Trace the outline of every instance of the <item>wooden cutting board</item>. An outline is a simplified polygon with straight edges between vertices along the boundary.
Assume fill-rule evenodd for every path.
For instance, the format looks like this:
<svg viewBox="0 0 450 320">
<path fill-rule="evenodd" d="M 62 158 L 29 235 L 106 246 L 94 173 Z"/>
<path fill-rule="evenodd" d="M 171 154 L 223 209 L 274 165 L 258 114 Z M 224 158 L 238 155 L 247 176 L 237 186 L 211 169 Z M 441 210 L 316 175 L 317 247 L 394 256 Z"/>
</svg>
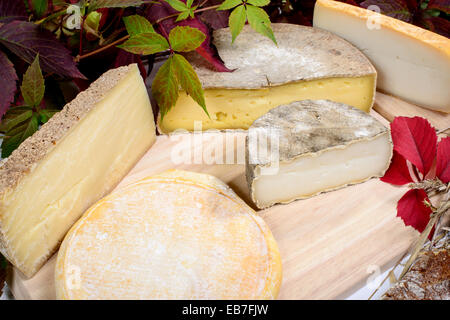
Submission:
<svg viewBox="0 0 450 320">
<path fill-rule="evenodd" d="M 324 194 L 305 200 L 297 201 L 287 205 L 278 205 L 258 212 L 269 225 L 278 243 L 282 258 L 283 268 L 283 279 L 279 299 L 326 299 L 341 298 L 352 290 L 364 284 L 374 270 L 384 271 L 407 250 L 418 234 L 412 228 L 404 226 L 402 221 L 396 217 L 396 203 L 407 189 L 386 184 L 377 179 L 373 179 L 367 182 Z M 117 187 L 117 189 L 147 176 L 159 173 L 167 169 L 176 168 L 212 174 L 223 180 L 252 207 L 245 180 L 243 160 L 245 141 L 245 132 L 234 133 L 228 132 L 177 136 L 159 136 L 155 144 Z M 55 295 L 53 278 L 56 255 L 31 279 L 26 280 L 18 270 L 11 269 L 8 276 L 8 283 L 16 299 L 54 299 Z M 378 93 L 372 114 L 386 124 L 397 115 L 418 116 L 427 117 L 434 126 L 441 129 L 450 125 L 450 116 L 420 108 L 384 94 Z M 221 143 L 228 146 L 224 150 L 223 160 L 234 158 L 236 164 L 216 164 L 174 163 L 172 156 L 182 149 L 191 151 L 191 162 L 198 160 L 199 155 L 207 161 L 209 156 L 216 145 Z"/>
</svg>

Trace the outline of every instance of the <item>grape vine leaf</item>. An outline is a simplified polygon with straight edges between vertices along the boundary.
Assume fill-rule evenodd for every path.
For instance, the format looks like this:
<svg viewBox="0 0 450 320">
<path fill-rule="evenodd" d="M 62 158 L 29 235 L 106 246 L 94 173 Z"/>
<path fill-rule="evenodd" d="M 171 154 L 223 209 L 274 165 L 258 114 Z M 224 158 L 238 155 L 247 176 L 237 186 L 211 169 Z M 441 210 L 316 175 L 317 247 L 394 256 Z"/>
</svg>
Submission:
<svg viewBox="0 0 450 320">
<path fill-rule="evenodd" d="M 243 4 L 242 0 L 226 0 L 216 9 L 219 10 L 228 10 L 233 8 L 239 5 Z"/>
<path fill-rule="evenodd" d="M 415 117 L 411 118 L 407 117 L 396 117 L 391 124 L 391 133 L 394 146 L 394 150 L 401 154 L 406 159 L 416 166 L 419 171 L 425 176 L 430 170 L 433 164 L 436 154 L 437 135 L 435 130 L 426 119 L 419 117 Z"/>
<path fill-rule="evenodd" d="M 23 80 L 21 88 L 21 92 L 25 102 L 29 106 L 34 107 L 39 106 L 43 98 L 45 89 L 44 80 L 39 64 L 39 55 L 37 55 L 35 59 L 26 72 L 23 77 Z"/>
<path fill-rule="evenodd" d="M 436 175 L 442 182 L 446 183 L 450 183 L 450 137 L 445 137 L 447 138 L 442 138 L 437 147 Z"/>
<path fill-rule="evenodd" d="M 138 6 L 142 5 L 145 1 L 141 0 L 93 0 L 89 3 L 89 7 L 88 7 L 90 12 L 101 8 L 124 8 L 132 6 Z"/>
<path fill-rule="evenodd" d="M 266 6 L 266 5 L 270 4 L 270 0 L 247 0 L 247 3 L 258 7 Z"/>
<path fill-rule="evenodd" d="M 128 66 L 128 65 L 136 63 L 137 64 L 140 71 L 141 75 L 144 80 L 147 78 L 147 72 L 143 62 L 139 55 L 128 52 L 120 48 L 115 59 L 114 64 L 114 68 L 117 68 L 123 66 Z"/>
<path fill-rule="evenodd" d="M 275 37 L 271 28 L 271 23 L 269 17 L 266 12 L 262 9 L 258 7 L 250 5 L 247 5 L 246 10 L 247 15 L 247 19 L 251 27 L 256 31 L 267 37 L 272 40 L 276 45 L 277 43 Z"/>
<path fill-rule="evenodd" d="M 32 0 L 31 3 L 33 12 L 36 14 L 37 18 L 40 18 L 47 12 L 48 8 L 48 0 Z"/>
<path fill-rule="evenodd" d="M 203 89 L 200 81 L 195 71 L 188 61 L 181 55 L 177 54 L 173 54 L 173 65 L 176 76 L 178 81 L 181 86 L 186 92 L 188 94 L 200 105 L 208 116 L 209 118 L 209 114 L 207 110 L 204 95 Z"/>
<path fill-rule="evenodd" d="M 195 12 L 194 12 L 197 8 L 197 6 L 192 7 L 193 1 L 194 0 L 188 0 L 185 2 L 178 0 L 165 0 L 171 7 L 177 11 L 181 12 L 180 13 L 175 21 L 176 22 L 184 20 L 188 18 L 189 17 L 194 18 L 195 14 Z"/>
<path fill-rule="evenodd" d="M 164 51 L 170 49 L 169 44 L 165 38 L 157 33 L 153 32 L 154 33 L 140 33 L 135 35 L 131 37 L 125 42 L 121 45 L 116 46 L 134 54 L 148 55 Z"/>
<path fill-rule="evenodd" d="M 9 131 L 6 132 L 1 145 L 2 151 L 2 157 L 5 158 L 9 156 L 23 141 L 37 131 L 39 123 L 39 118 L 38 114 L 34 113 L 29 118 L 20 125 L 15 127 Z"/>
<path fill-rule="evenodd" d="M 24 21 L 14 21 L 0 26 L 0 43 L 16 55 L 25 61 L 31 64 L 38 53 L 40 57 L 40 63 L 42 70 L 51 73 L 55 73 L 62 76 L 85 79 L 84 75 L 79 71 L 69 50 L 49 32 L 45 30 L 41 30 L 38 26 L 33 23 Z"/>
<path fill-rule="evenodd" d="M 386 172 L 384 176 L 379 179 L 384 182 L 389 183 L 395 185 L 403 185 L 414 182 L 411 176 L 408 168 L 406 159 L 396 151 L 394 149 L 393 155 L 389 169 Z"/>
<path fill-rule="evenodd" d="M 15 93 L 17 89 L 17 85 L 16 82 L 18 79 L 16 72 L 12 63 L 8 58 L 4 52 L 0 51 L 0 104 L 0 120 L 2 117 L 9 108 L 14 99 Z"/>
<path fill-rule="evenodd" d="M 406 1 L 402 1 L 394 0 L 396 1 L 388 0 L 367 0 L 360 3 L 360 6 L 367 9 L 371 6 L 375 6 L 379 8 L 381 13 L 394 18 L 402 20 L 406 22 L 411 23 L 413 19 L 413 15 Z"/>
<path fill-rule="evenodd" d="M 426 192 L 422 189 L 411 189 L 398 201 L 397 208 L 397 216 L 401 218 L 407 226 L 411 226 L 420 232 L 424 230 L 429 221 L 432 210 L 424 204 L 425 200 L 429 202 Z"/>
<path fill-rule="evenodd" d="M 447 13 L 445 14 L 450 14 L 450 2 L 447 0 L 430 0 L 427 5 L 426 9 L 435 9 Z"/>
<path fill-rule="evenodd" d="M 232 36 L 232 42 L 233 44 L 235 40 L 242 30 L 245 24 L 247 18 L 245 6 L 241 5 L 237 7 L 231 12 L 229 19 L 229 25 Z"/>
<path fill-rule="evenodd" d="M 216 30 L 222 28 L 228 27 L 228 23 L 230 12 L 226 10 L 219 11 L 217 10 L 205 10 L 207 11 L 200 12 L 198 15 L 203 22 L 204 22 L 214 30 Z M 222 3 L 222 1 L 220 0 L 213 0 L 209 2 L 213 5 L 217 5 L 218 3 Z"/>
<path fill-rule="evenodd" d="M 179 52 L 187 52 L 192 51 L 199 47 L 203 43 L 206 38 L 205 34 L 196 28 L 192 28 L 188 26 L 177 26 L 170 31 L 169 38 L 169 42 L 173 50 Z"/>
<path fill-rule="evenodd" d="M 33 111 L 32 107 L 26 106 L 18 106 L 10 109 L 4 118 L 0 125 L 0 132 L 4 132 L 5 133 L 12 130 L 15 127 L 23 122 L 27 120 L 32 116 L 33 112 Z"/>
<path fill-rule="evenodd" d="M 25 5 L 23 1 L 0 0 L 0 23 L 7 23 L 16 20 L 27 20 L 27 14 Z"/>
<path fill-rule="evenodd" d="M 156 101 L 160 109 L 161 121 L 173 105 L 174 106 L 178 98 L 179 94 L 179 85 L 174 68 L 173 60 L 173 56 L 170 56 L 167 60 L 159 69 L 153 81 L 151 89 L 152 89 L 152 94 Z"/>
<path fill-rule="evenodd" d="M 246 22 L 247 21 L 254 30 L 269 38 L 276 44 L 277 44 L 276 40 L 271 27 L 270 19 L 267 13 L 260 7 L 268 5 L 271 1 L 263 0 L 250 0 L 246 1 L 230 0 L 226 0 L 216 10 L 227 10 L 234 8 L 229 17 L 229 25 L 232 36 L 232 43 L 233 43 L 242 30 Z"/>
<path fill-rule="evenodd" d="M 196 50 L 203 58 L 207 60 L 216 71 L 223 72 L 230 72 L 231 70 L 226 67 L 218 55 L 216 50 L 212 45 L 210 32 L 206 24 L 197 17 L 177 22 L 176 23 L 174 18 L 166 18 L 168 16 L 179 13 L 166 2 L 164 1 L 156 5 L 149 6 L 146 12 L 146 16 L 153 24 L 163 18 L 165 19 L 158 23 L 159 29 L 163 29 L 168 35 L 175 26 L 189 26 L 193 28 L 197 28 L 205 34 L 206 38 L 202 44 Z"/>
<path fill-rule="evenodd" d="M 39 64 L 39 55 L 37 55 L 34 61 L 29 67 L 23 77 L 21 88 L 22 96 L 27 106 L 13 107 L 7 111 L 5 118 L 0 127 L 0 131 L 5 132 L 1 146 L 2 150 L 2 157 L 6 158 L 27 138 L 37 131 L 40 122 L 44 123 L 54 114 L 51 109 L 43 113 L 39 106 L 44 96 L 45 87 L 43 78 Z M 35 106 L 37 111 L 32 110 Z"/>
<path fill-rule="evenodd" d="M 131 15 L 133 16 L 128 16 L 123 18 L 124 23 L 126 27 L 127 31 L 130 36 L 133 36 L 142 33 L 155 33 L 155 31 L 152 25 L 146 18 L 139 15 Z"/>
</svg>

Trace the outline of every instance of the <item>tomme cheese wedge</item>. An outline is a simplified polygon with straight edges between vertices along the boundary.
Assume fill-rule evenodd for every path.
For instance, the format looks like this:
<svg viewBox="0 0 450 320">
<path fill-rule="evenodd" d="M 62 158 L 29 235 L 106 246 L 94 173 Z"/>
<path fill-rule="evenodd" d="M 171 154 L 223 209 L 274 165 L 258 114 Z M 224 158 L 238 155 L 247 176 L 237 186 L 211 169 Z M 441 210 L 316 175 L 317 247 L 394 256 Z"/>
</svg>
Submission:
<svg viewBox="0 0 450 320">
<path fill-rule="evenodd" d="M 392 142 L 388 129 L 370 115 L 350 106 L 326 100 L 311 101 L 311 99 L 277 107 L 255 121 L 250 128 L 246 143 L 246 175 L 252 199 L 259 208 L 265 208 L 277 203 L 288 203 L 297 199 L 302 199 L 351 184 L 362 182 L 371 178 L 382 176 L 389 166 L 392 153 Z"/>
<path fill-rule="evenodd" d="M 328 30 L 342 37 L 361 49 L 374 65 L 378 73 L 378 88 L 406 100 L 428 108 L 449 113 L 450 107 L 450 39 L 432 32 L 393 18 L 368 10 L 336 1 L 324 0 L 318 0 L 315 5 L 313 25 L 317 27 Z"/>
<path fill-rule="evenodd" d="M 206 106 L 211 117 L 210 119 L 199 105 L 183 91 L 176 104 L 165 116 L 163 122 L 159 118 L 158 127 L 161 132 L 168 133 L 178 129 L 195 130 L 196 120 L 205 129 L 247 129 L 259 117 L 275 106 L 305 99 L 328 99 L 348 104 L 368 112 L 373 104 L 376 84 L 376 71 L 369 61 L 361 52 L 346 41 L 326 31 L 309 27 L 286 24 L 271 24 L 279 46 L 246 25 L 234 43 L 231 45 L 231 35 L 228 28 L 214 31 L 213 39 L 219 54 L 228 68 L 234 72 L 215 72 L 209 68 L 201 57 L 194 53 L 188 57 L 195 69 L 205 90 Z"/>
<path fill-rule="evenodd" d="M 191 172 L 171 170 L 162 174 L 146 178 L 116 191 L 93 205 L 73 227 L 65 238 L 58 255 L 55 275 L 57 298 L 62 299 L 272 299 L 276 297 L 281 283 L 281 262 L 276 242 L 264 221 L 225 184 L 213 176 Z"/>
<path fill-rule="evenodd" d="M 155 128 L 152 110 L 145 86 L 136 64 L 109 71 L 92 84 L 86 91 L 82 92 L 60 112 L 55 115 L 33 135 L 22 143 L 0 166 L 0 252 L 29 278 L 37 271 L 57 248 L 67 231 L 86 209 L 111 190 L 136 163 L 155 140 Z"/>
</svg>

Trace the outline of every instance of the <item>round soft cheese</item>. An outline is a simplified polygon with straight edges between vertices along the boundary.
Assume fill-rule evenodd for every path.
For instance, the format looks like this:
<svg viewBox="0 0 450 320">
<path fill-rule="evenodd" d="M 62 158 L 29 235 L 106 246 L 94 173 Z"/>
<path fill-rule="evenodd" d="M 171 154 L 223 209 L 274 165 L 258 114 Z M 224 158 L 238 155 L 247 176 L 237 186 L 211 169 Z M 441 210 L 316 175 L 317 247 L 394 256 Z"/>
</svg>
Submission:
<svg viewBox="0 0 450 320">
<path fill-rule="evenodd" d="M 213 176 L 191 172 L 171 170 L 156 176 L 146 178 L 114 192 L 91 207 L 72 228 L 64 239 L 57 258 L 56 275 L 56 291 L 58 299 L 276 299 L 281 283 L 281 261 L 276 242 L 264 221 L 225 184 Z"/>
</svg>

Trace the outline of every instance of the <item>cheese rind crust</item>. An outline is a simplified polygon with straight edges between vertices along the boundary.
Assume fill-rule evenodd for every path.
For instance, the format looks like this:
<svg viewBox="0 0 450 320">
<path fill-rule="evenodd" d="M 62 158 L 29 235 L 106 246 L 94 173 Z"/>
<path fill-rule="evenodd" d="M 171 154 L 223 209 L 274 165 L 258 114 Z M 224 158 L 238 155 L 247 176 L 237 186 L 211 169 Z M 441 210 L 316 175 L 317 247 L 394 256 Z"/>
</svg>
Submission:
<svg viewBox="0 0 450 320">
<path fill-rule="evenodd" d="M 386 136 L 392 146 L 392 142 L 389 131 L 384 125 L 368 114 L 360 110 L 344 104 L 326 100 L 304 100 L 275 108 L 256 120 L 249 129 L 249 136 L 253 131 L 262 130 L 267 132 L 267 136 L 274 134 L 280 138 L 276 140 L 266 139 L 268 153 L 258 151 L 259 145 L 251 142 L 248 135 L 246 139 L 246 177 L 252 200 L 260 209 L 265 208 L 277 203 L 288 203 L 300 199 L 308 198 L 320 193 L 338 189 L 348 185 L 363 182 L 375 176 L 370 176 L 358 181 L 353 181 L 342 185 L 334 186 L 316 193 L 297 197 L 284 201 L 279 201 L 268 203 L 262 203 L 255 195 L 255 183 L 261 176 L 261 169 L 270 168 L 273 164 L 273 159 L 269 151 L 278 149 L 278 165 L 289 164 L 303 157 L 318 156 L 327 151 L 343 149 L 358 142 L 374 140 L 381 136 Z M 392 155 L 392 147 L 389 158 L 381 172 L 376 176 L 382 176 L 389 166 Z M 257 160 L 257 164 L 250 162 L 252 158 Z M 276 146 L 271 145 L 276 142 Z"/>
<path fill-rule="evenodd" d="M 268 108 L 262 101 L 272 94 L 281 96 L 273 107 L 282 104 L 305 99 L 335 99 L 334 94 L 328 92 L 332 89 L 320 80 L 343 79 L 336 89 L 342 94 L 346 89 L 348 79 L 366 79 L 371 90 L 360 89 L 358 84 L 352 84 L 364 92 L 364 102 L 360 97 L 357 106 L 368 112 L 374 103 L 377 73 L 375 69 L 362 52 L 346 41 L 325 30 L 290 24 L 276 23 L 272 26 L 278 45 L 255 31 L 247 24 L 232 45 L 230 30 L 226 28 L 214 31 L 213 41 L 224 64 L 234 72 L 217 72 L 211 69 L 207 62 L 196 53 L 188 53 L 188 60 L 192 63 L 205 91 L 206 106 L 210 112 L 213 122 L 203 113 L 193 113 L 182 108 L 193 100 L 182 91 L 177 103 L 165 117 L 163 123 L 158 116 L 158 130 L 162 133 L 168 133 L 180 127 L 192 131 L 193 127 L 191 123 L 186 123 L 185 126 L 172 125 L 171 121 L 177 122 L 186 117 L 186 121 L 195 120 L 204 121 L 203 130 L 208 129 L 208 125 L 218 129 L 245 129 Z M 309 96 L 304 88 L 292 86 L 300 83 L 314 86 L 314 93 Z M 241 115 L 232 115 L 230 106 L 236 105 L 243 110 Z M 240 105 L 245 103 L 238 96 L 250 94 L 248 105 Z M 246 123 L 236 126 L 233 122 L 241 120 Z M 229 115 L 224 123 L 221 118 L 225 114 Z M 220 90 L 225 88 L 230 97 L 224 96 L 224 90 Z M 264 109 L 264 111 L 256 110 L 255 116 L 252 109 Z M 293 101 L 290 96 L 298 93 Z M 350 104 L 347 100 L 342 102 Z M 280 89 L 285 86 L 289 88 Z"/>
<path fill-rule="evenodd" d="M 259 217 L 225 184 L 214 176 L 184 171 L 172 170 L 161 174 L 140 180 L 114 192 L 93 205 L 72 228 L 66 237 L 58 254 L 55 277 L 57 298 L 62 299 L 275 299 L 281 284 L 281 261 L 276 242 L 264 221 Z M 72 286 L 74 265 L 78 267 L 80 277 L 78 286 Z"/>
<path fill-rule="evenodd" d="M 324 30 L 328 30 L 350 42 L 363 51 L 378 71 L 378 89 L 407 101 L 433 110 L 450 113 L 450 58 L 450 39 L 430 31 L 394 18 L 369 10 L 337 1 L 319 0 L 315 4 L 313 25 Z"/>
<path fill-rule="evenodd" d="M 155 140 L 155 128 L 151 107 L 145 87 L 136 64 L 108 71 L 75 98 L 15 150 L 9 158 L 3 160 L 0 165 L 0 252 L 27 277 L 31 277 L 57 249 L 65 233 L 88 206 L 112 189 L 137 161 Z M 117 116 L 118 110 L 124 107 L 119 100 L 123 89 L 134 94 L 134 106 L 129 111 L 129 119 L 121 121 Z M 113 130 L 107 133 L 112 120 L 122 122 L 116 126 L 123 131 L 119 134 Z M 135 141 L 136 133 L 143 139 L 138 142 L 128 142 Z M 123 152 L 128 152 L 125 160 Z"/>
</svg>

